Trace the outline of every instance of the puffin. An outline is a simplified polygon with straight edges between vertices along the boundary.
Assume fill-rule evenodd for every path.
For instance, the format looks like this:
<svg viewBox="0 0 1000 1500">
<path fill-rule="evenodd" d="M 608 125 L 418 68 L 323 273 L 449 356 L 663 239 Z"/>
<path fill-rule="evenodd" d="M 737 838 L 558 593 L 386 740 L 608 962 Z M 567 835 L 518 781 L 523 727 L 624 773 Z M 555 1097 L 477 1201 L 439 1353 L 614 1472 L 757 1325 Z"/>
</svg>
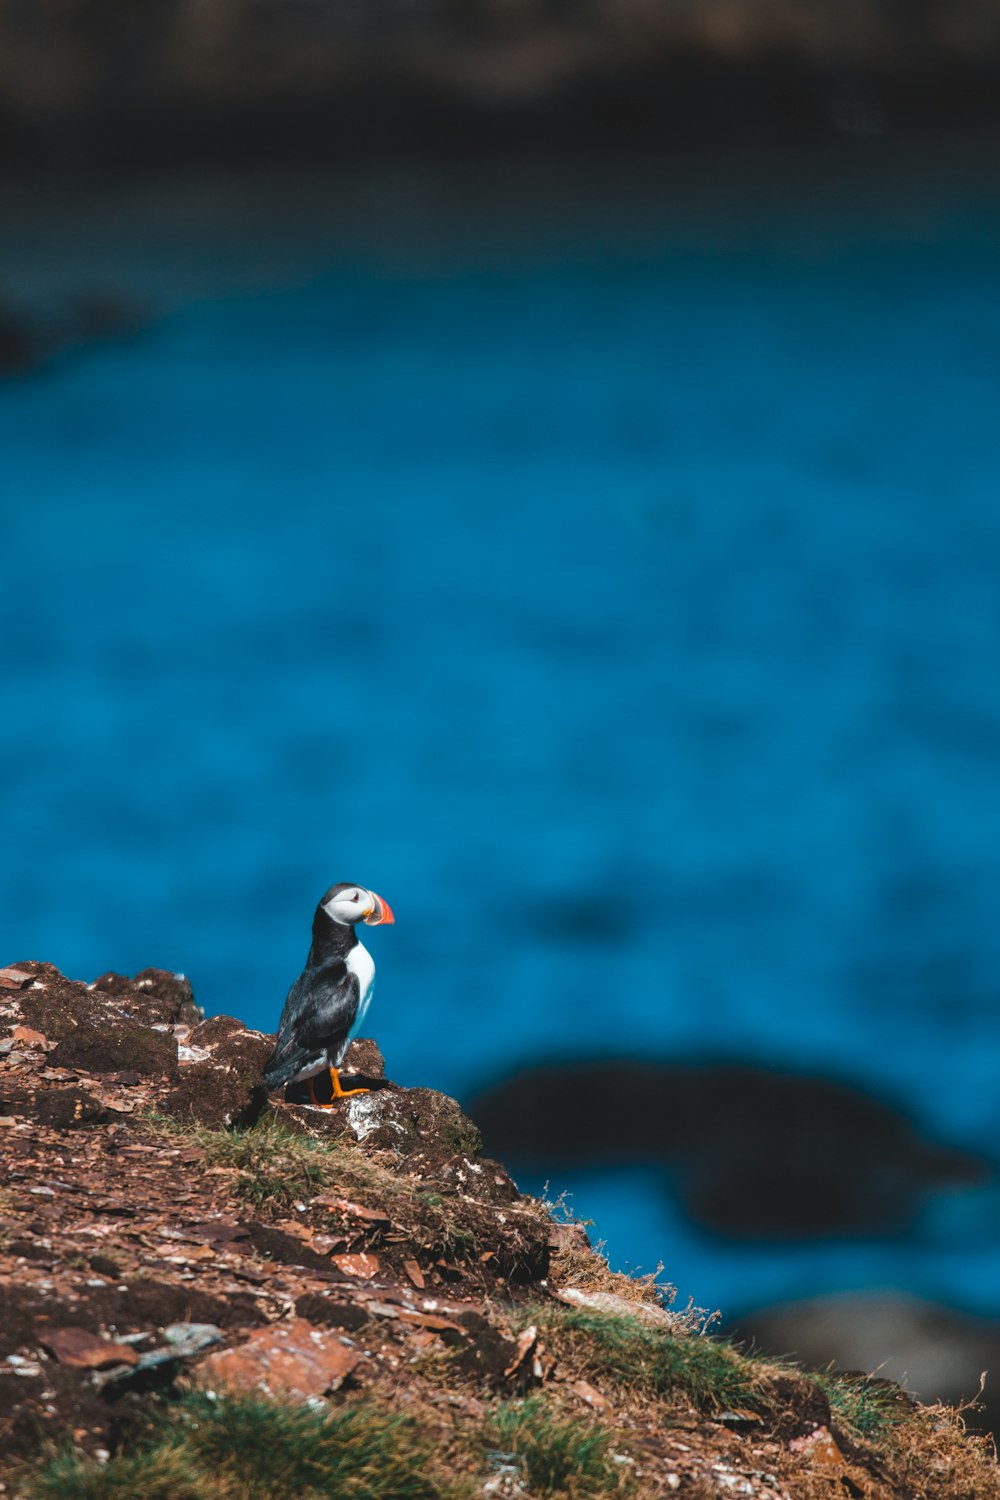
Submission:
<svg viewBox="0 0 1000 1500">
<path fill-rule="evenodd" d="M 275 1048 L 264 1073 L 264 1086 L 269 1092 L 287 1084 L 306 1081 L 312 1106 L 332 1109 L 341 1098 L 369 1091 L 363 1088 L 342 1090 L 338 1070 L 349 1044 L 362 1023 L 372 996 L 375 966 L 370 954 L 359 940 L 354 929 L 360 921 L 369 926 L 394 924 L 394 914 L 385 899 L 361 885 L 341 882 L 331 887 L 317 905 L 312 926 L 312 941 L 304 969 L 289 990 L 280 1019 Z M 334 1094 L 330 1103 L 321 1103 L 316 1096 L 314 1078 L 328 1069 Z"/>
</svg>

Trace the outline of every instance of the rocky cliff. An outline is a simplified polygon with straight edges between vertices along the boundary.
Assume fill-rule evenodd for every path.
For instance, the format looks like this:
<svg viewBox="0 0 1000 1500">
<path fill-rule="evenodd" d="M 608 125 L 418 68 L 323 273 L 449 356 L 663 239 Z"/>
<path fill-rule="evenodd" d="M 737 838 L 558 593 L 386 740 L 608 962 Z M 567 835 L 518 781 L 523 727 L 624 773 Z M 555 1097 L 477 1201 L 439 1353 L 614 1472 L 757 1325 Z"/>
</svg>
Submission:
<svg viewBox="0 0 1000 1500">
<path fill-rule="evenodd" d="M 919 1407 L 892 1383 L 855 1374 L 819 1376 L 754 1358 L 707 1333 L 698 1312 L 671 1309 L 669 1288 L 612 1274 L 579 1225 L 519 1191 L 501 1164 L 482 1157 L 476 1126 L 443 1094 L 393 1085 L 372 1042 L 356 1042 L 347 1065 L 367 1090 L 325 1111 L 265 1096 L 259 1081 L 272 1039 L 227 1016 L 204 1020 L 183 977 L 156 970 L 81 984 L 38 962 L 0 969 L 0 1452 L 0 1493 L 26 1500 L 268 1500 L 281 1494 L 381 1497 L 742 1495 L 755 1500 L 953 1500 L 1000 1496 L 994 1456 L 947 1409 Z"/>
</svg>

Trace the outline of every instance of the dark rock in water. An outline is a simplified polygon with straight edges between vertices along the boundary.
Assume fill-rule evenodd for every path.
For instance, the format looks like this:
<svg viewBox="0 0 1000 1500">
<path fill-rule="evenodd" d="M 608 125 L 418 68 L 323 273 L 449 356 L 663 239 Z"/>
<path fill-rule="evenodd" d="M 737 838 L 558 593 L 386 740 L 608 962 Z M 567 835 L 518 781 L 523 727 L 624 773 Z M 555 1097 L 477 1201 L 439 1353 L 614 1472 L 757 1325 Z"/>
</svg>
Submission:
<svg viewBox="0 0 1000 1500">
<path fill-rule="evenodd" d="M 144 327 L 147 320 L 143 312 L 132 300 L 105 292 L 85 292 L 70 299 L 63 317 L 63 325 L 67 339 L 76 345 L 113 339 L 132 334 Z"/>
<path fill-rule="evenodd" d="M 0 375 L 17 373 L 31 368 L 37 358 L 36 339 L 26 319 L 0 301 Z"/>
<path fill-rule="evenodd" d="M 694 1222 L 720 1235 L 741 1239 L 768 1240 L 902 1232 L 915 1220 L 926 1195 L 944 1184 L 985 1180 L 995 1169 L 984 1158 L 932 1142 L 903 1111 L 841 1081 L 729 1063 L 661 1063 L 624 1060 L 539 1065 L 496 1084 L 469 1101 L 469 1110 L 483 1131 L 487 1147 L 517 1167 L 543 1173 L 561 1169 L 643 1164 L 658 1167 Z"/>
<path fill-rule="evenodd" d="M 924 1402 L 944 1401 L 957 1404 L 977 1396 L 982 1371 L 1000 1371 L 1000 1322 L 890 1290 L 878 1290 L 832 1295 L 754 1310 L 727 1322 L 727 1333 L 751 1341 L 767 1354 L 790 1356 L 818 1369 L 833 1365 L 843 1370 L 858 1370 L 899 1382 Z M 970 1417 L 976 1425 L 995 1432 L 1000 1424 L 1000 1398 L 988 1378 L 982 1401 L 982 1411 Z"/>
<path fill-rule="evenodd" d="M 60 299 L 41 310 L 18 306 L 0 299 L 0 377 L 22 374 L 42 366 L 54 357 L 136 332 L 148 323 L 148 318 L 132 301 L 109 294 L 85 294 Z"/>
</svg>

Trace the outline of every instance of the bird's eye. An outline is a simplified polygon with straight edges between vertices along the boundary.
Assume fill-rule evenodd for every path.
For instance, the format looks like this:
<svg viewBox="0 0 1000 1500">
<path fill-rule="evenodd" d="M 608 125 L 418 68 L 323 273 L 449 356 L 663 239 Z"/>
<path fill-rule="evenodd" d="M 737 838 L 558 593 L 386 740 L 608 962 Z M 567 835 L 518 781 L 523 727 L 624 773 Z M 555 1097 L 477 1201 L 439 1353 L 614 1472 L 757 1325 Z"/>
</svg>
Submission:
<svg viewBox="0 0 1000 1500">
<path fill-rule="evenodd" d="M 361 900 L 360 893 L 356 891 L 353 894 L 351 899 L 356 902 Z"/>
</svg>

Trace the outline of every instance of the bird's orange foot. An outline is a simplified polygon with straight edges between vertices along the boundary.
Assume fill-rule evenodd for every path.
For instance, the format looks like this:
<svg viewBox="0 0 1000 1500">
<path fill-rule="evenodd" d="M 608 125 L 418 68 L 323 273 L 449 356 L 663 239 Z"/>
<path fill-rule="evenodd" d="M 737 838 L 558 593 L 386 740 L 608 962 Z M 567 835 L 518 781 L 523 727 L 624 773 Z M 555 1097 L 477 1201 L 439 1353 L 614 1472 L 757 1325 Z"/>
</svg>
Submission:
<svg viewBox="0 0 1000 1500">
<path fill-rule="evenodd" d="M 343 1090 L 340 1084 L 339 1073 L 336 1068 L 330 1067 L 330 1074 L 334 1100 L 360 1094 L 365 1094 L 371 1091 L 366 1088 L 360 1088 L 348 1090 Z"/>
<path fill-rule="evenodd" d="M 319 1109 L 331 1109 L 335 1107 L 335 1101 L 321 1102 L 316 1095 L 314 1082 L 311 1076 L 307 1081 L 307 1089 L 312 1107 Z"/>
<path fill-rule="evenodd" d="M 361 1088 L 345 1090 L 341 1087 L 338 1070 L 332 1067 L 329 1069 L 332 1094 L 330 1100 L 322 1101 L 317 1096 L 313 1076 L 306 1080 L 310 1103 L 314 1108 L 327 1110 L 335 1108 L 339 1100 L 361 1094 L 366 1094 L 371 1091 L 367 1088 Z"/>
</svg>

